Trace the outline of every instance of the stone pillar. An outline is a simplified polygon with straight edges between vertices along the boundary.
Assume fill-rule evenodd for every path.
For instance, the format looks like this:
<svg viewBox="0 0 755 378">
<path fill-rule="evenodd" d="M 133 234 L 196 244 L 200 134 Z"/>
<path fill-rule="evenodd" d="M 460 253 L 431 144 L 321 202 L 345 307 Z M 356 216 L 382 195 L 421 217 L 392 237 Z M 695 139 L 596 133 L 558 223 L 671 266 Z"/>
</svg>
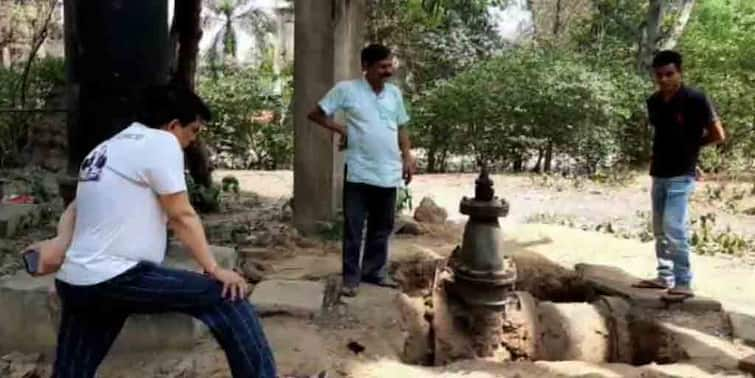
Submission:
<svg viewBox="0 0 755 378">
<path fill-rule="evenodd" d="M 338 151 L 336 136 L 307 120 L 307 114 L 334 84 L 341 80 L 355 78 L 361 74 L 359 52 L 363 44 L 363 28 L 365 0 L 335 0 L 327 1 L 295 0 L 295 48 L 294 56 L 295 74 L 294 116 L 295 132 L 294 191 L 294 222 L 302 232 L 316 231 L 318 222 L 333 220 L 340 206 L 343 178 L 343 154 Z"/>
</svg>

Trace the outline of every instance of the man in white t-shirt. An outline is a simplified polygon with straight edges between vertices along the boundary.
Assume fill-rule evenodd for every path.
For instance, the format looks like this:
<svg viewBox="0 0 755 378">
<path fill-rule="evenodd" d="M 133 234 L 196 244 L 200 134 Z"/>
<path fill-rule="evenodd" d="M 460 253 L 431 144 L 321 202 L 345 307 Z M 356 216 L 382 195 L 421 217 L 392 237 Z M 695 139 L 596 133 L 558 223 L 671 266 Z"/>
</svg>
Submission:
<svg viewBox="0 0 755 378">
<path fill-rule="evenodd" d="M 244 278 L 232 271 L 219 267 L 210 250 L 199 218 L 189 202 L 184 174 L 183 148 L 191 144 L 205 121 L 211 119 L 210 111 L 198 97 L 189 90 L 162 85 L 145 91 L 143 111 L 138 121 L 95 148 L 80 165 L 76 198 L 60 220 L 58 238 L 38 246 L 42 251 L 40 273 L 51 273 L 62 262 L 57 273 L 56 288 L 63 305 L 53 377 L 92 377 L 130 314 L 180 312 L 198 318 L 208 326 L 226 353 L 234 377 L 276 377 L 276 369 L 272 354 L 255 311 L 245 298 L 248 288 Z M 206 274 L 170 269 L 160 266 L 165 256 L 167 224 L 188 249 Z"/>
</svg>

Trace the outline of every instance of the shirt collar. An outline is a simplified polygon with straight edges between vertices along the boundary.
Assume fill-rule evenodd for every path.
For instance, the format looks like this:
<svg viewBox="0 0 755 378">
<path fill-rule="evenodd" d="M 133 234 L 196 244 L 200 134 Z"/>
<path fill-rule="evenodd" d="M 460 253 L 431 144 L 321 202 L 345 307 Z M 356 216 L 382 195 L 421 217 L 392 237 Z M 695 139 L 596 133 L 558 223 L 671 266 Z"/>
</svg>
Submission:
<svg viewBox="0 0 755 378">
<path fill-rule="evenodd" d="M 379 98 L 383 98 L 386 92 L 386 90 L 387 82 L 384 86 L 380 93 L 376 93 L 371 85 L 363 75 L 360 81 L 365 89 L 374 95 Z"/>
</svg>

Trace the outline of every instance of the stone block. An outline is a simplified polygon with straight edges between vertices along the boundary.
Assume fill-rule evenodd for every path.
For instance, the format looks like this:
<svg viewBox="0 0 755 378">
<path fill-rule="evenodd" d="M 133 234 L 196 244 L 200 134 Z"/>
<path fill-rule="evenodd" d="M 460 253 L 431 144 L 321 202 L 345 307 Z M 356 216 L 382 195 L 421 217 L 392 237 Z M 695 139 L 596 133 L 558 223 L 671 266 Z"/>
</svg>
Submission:
<svg viewBox="0 0 755 378">
<path fill-rule="evenodd" d="M 755 347 L 755 308 L 744 306 L 738 306 L 727 304 L 725 310 L 730 322 L 732 329 L 732 334 L 735 339 L 740 339 L 746 344 Z"/>
<path fill-rule="evenodd" d="M 0 237 L 5 238 L 10 238 L 16 235 L 22 230 L 37 225 L 41 219 L 41 209 L 39 205 L 31 204 L 0 204 Z"/>
<path fill-rule="evenodd" d="M 60 310 L 57 299 L 48 293 L 54 282 L 54 275 L 37 278 L 30 277 L 25 271 L 19 271 L 14 275 L 0 281 L 0 301 L 4 309 L 0 312 L 0 351 L 42 352 L 50 355 L 55 349 Z M 207 329 L 201 322 L 186 315 L 175 313 L 147 315 L 131 315 L 112 348 L 115 353 L 137 350 L 179 349 L 192 347 L 199 338 L 207 334 Z M 198 270 L 198 267 L 178 243 L 172 243 L 164 264 L 173 268 Z M 226 248 L 213 246 L 212 249 L 220 265 L 229 268 L 233 267 L 236 262 L 235 251 L 231 248 Z"/>
<path fill-rule="evenodd" d="M 171 241 L 167 250 L 164 264 L 171 267 L 195 271 L 199 271 L 200 268 L 191 256 L 191 254 L 179 241 Z M 234 248 L 210 245 L 210 248 L 218 263 L 222 268 L 231 269 L 236 267 L 238 256 Z"/>
<path fill-rule="evenodd" d="M 680 301 L 670 301 L 664 298 L 665 290 L 637 288 L 631 286 L 641 279 L 631 275 L 619 268 L 608 266 L 585 264 L 578 264 L 574 267 L 578 275 L 600 293 L 624 297 L 633 305 L 645 308 L 660 309 L 673 309 L 685 311 L 721 311 L 722 307 L 721 302 L 705 297 L 697 296 Z"/>
<path fill-rule="evenodd" d="M 280 254 L 280 252 L 275 250 L 275 249 L 263 247 L 246 247 L 239 249 L 238 253 L 241 258 L 246 258 L 256 260 L 269 260 Z"/>
<path fill-rule="evenodd" d="M 447 211 L 443 208 L 439 206 L 429 197 L 424 197 L 419 206 L 415 211 L 414 215 L 414 219 L 422 223 L 441 224 L 445 223 L 448 217 Z"/>
<path fill-rule="evenodd" d="M 294 316 L 309 318 L 313 318 L 319 314 L 323 306 L 324 290 L 324 284 L 319 282 L 287 280 L 270 280 L 264 281 L 257 285 L 250 299 L 257 311 L 261 316 L 278 314 L 281 313 Z"/>
</svg>

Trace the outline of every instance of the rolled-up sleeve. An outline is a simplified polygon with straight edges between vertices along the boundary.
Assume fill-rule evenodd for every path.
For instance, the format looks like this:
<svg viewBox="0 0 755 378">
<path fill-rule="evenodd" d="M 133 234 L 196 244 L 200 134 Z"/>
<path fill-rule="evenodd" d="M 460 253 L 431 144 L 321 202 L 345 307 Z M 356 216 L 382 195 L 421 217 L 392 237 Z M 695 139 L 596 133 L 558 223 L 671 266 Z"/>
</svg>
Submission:
<svg viewBox="0 0 755 378">
<path fill-rule="evenodd" d="M 322 110 L 328 117 L 332 117 L 338 110 L 342 109 L 344 101 L 346 89 L 342 83 L 339 83 L 330 90 L 328 92 L 325 96 L 318 104 Z"/>
</svg>

